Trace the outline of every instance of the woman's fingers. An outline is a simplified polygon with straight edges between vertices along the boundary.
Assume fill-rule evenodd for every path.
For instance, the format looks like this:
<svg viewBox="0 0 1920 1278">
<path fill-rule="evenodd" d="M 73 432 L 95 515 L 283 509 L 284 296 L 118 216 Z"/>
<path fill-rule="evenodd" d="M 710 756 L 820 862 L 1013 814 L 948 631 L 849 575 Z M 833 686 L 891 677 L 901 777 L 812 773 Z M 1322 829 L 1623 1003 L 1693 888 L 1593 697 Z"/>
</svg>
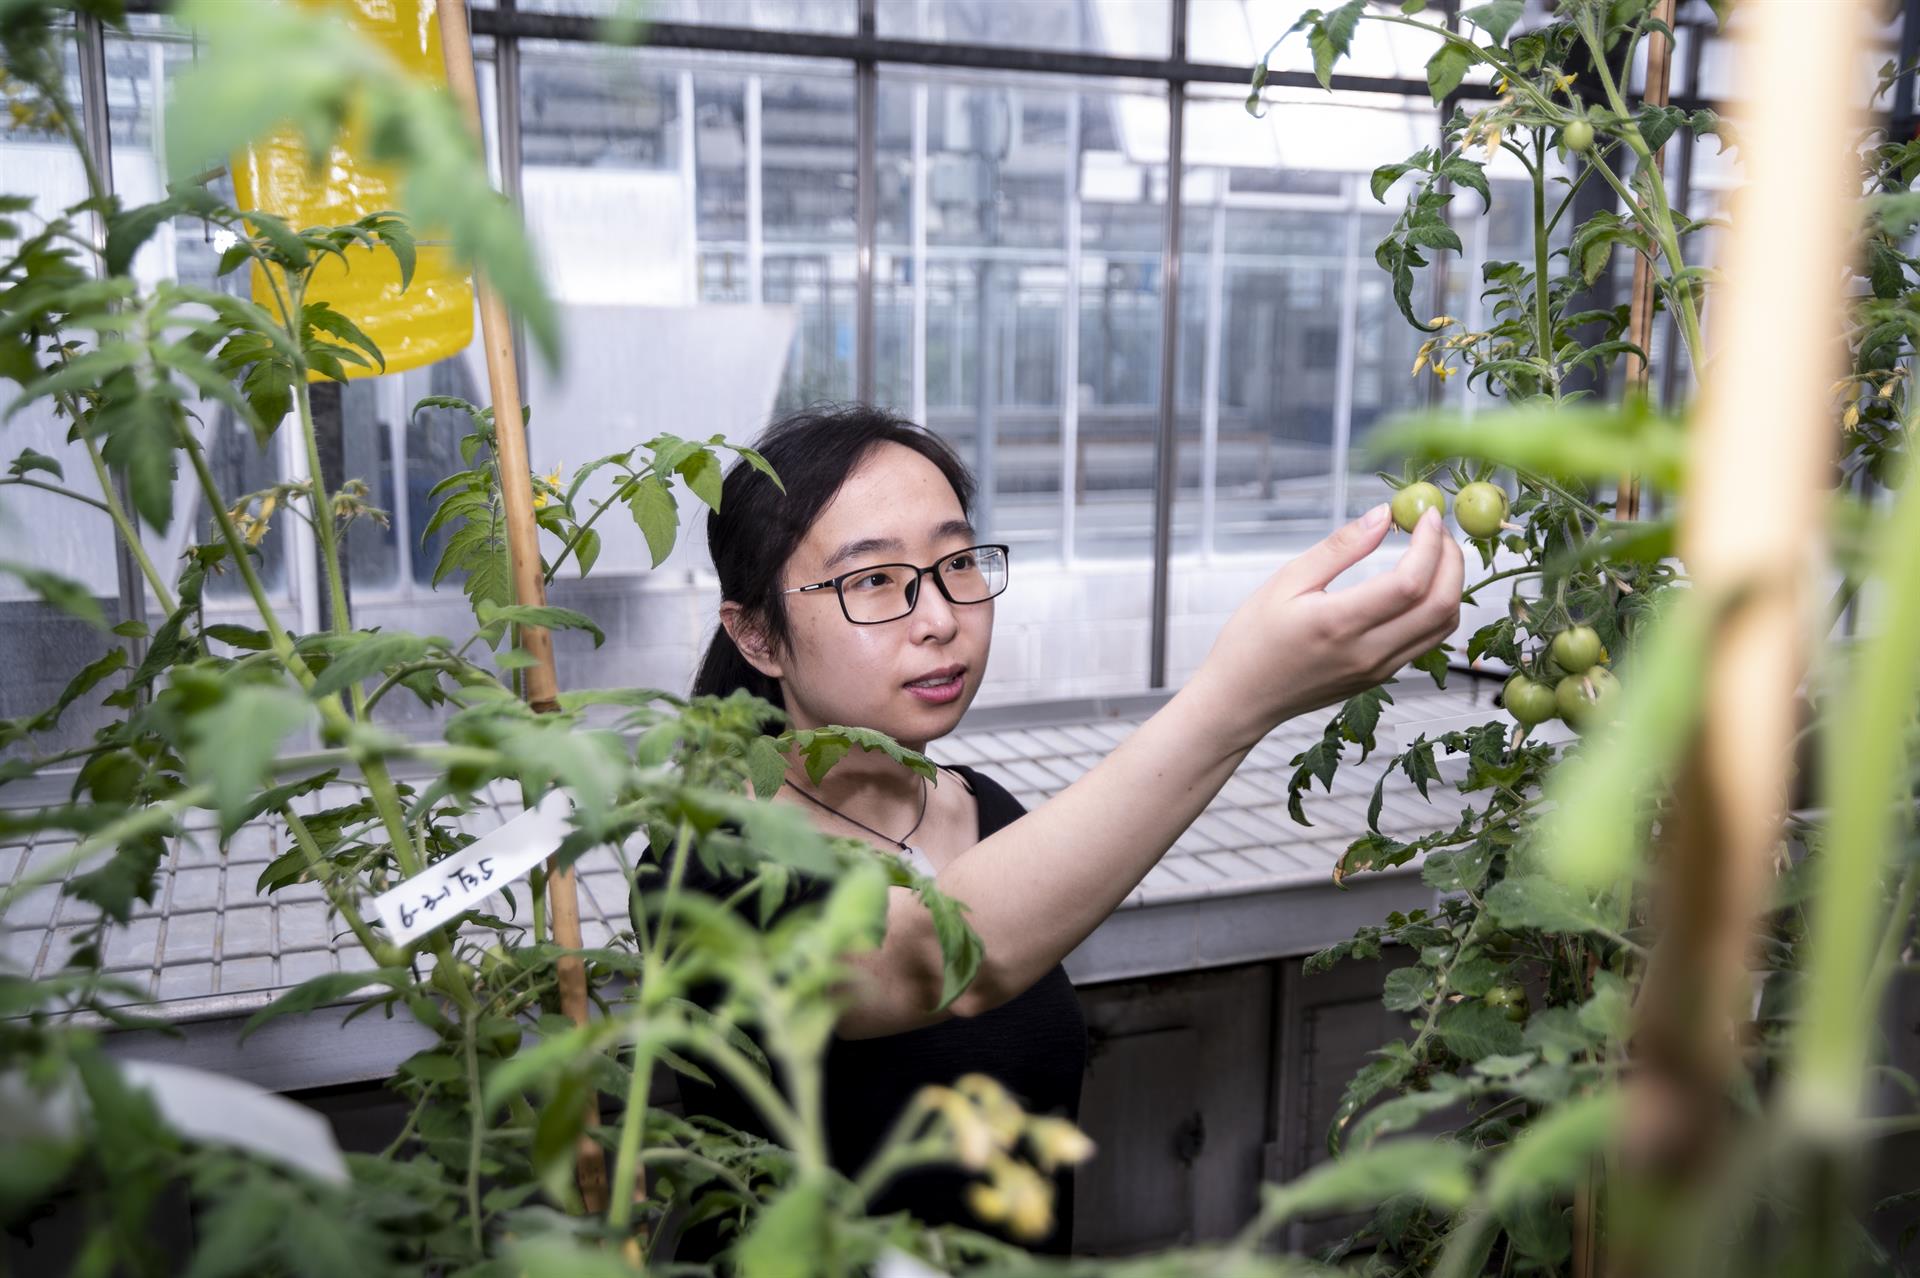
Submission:
<svg viewBox="0 0 1920 1278">
<path fill-rule="evenodd" d="M 1351 630 L 1362 633 L 1390 623 L 1416 608 L 1428 595 L 1442 560 L 1444 548 L 1453 544 L 1436 512 L 1428 511 L 1416 525 L 1409 548 L 1393 569 L 1328 597 Z"/>
<path fill-rule="evenodd" d="M 1371 670 L 1390 674 L 1446 639 L 1458 625 L 1460 592 L 1464 579 L 1464 557 L 1458 544 L 1438 528 L 1438 518 L 1432 517 L 1435 525 L 1434 568 L 1419 598 L 1404 603 L 1405 595 L 1388 596 L 1398 610 L 1373 625 L 1366 625 L 1364 616 L 1347 617 L 1348 624 L 1365 627 L 1354 632 L 1356 646 L 1381 656 Z M 1342 595 L 1330 598 L 1329 602 L 1346 597 Z"/>
<path fill-rule="evenodd" d="M 1384 503 L 1344 525 L 1282 567 L 1275 576 L 1287 595 L 1292 596 L 1323 589 L 1337 576 L 1375 550 L 1386 535 L 1390 523 L 1388 506 Z"/>
</svg>

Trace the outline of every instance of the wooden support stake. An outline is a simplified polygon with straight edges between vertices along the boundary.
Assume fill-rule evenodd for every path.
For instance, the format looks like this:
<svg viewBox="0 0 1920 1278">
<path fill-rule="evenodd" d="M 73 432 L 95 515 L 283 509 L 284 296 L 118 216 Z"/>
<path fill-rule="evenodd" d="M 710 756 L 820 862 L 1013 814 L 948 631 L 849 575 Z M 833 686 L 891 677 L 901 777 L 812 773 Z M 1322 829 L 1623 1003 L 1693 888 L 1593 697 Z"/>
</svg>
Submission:
<svg viewBox="0 0 1920 1278">
<path fill-rule="evenodd" d="M 1736 1156 L 1728 1081 L 1744 1065 L 1742 1032 L 1751 1019 L 1756 931 L 1774 883 L 1799 720 L 1796 693 L 1807 664 L 1814 577 L 1819 565 L 1838 433 L 1829 386 L 1841 370 L 1844 290 L 1857 213 L 1858 53 L 1871 12 L 1868 0 L 1830 0 L 1815 12 L 1789 0 L 1760 0 L 1745 7 L 1738 37 L 1746 185 L 1737 192 L 1714 313 L 1720 352 L 1708 368 L 1691 432 L 1679 545 L 1697 596 L 1722 606 L 1704 679 L 1702 726 L 1677 777 L 1674 803 L 1662 830 L 1656 902 L 1658 934 L 1635 1012 L 1634 1057 L 1620 1154 L 1642 1204 L 1676 1229 L 1709 1205 L 1711 1188 Z M 1609 1268 L 1616 1274 L 1649 1274 L 1672 1265 L 1657 1233 L 1625 1246 L 1609 1231 Z"/>
<path fill-rule="evenodd" d="M 545 605 L 545 593 L 513 341 L 504 305 L 484 277 L 475 272 L 488 372 L 515 601 L 523 605 Z M 465 0 L 435 0 L 449 84 L 476 139 L 483 136 Z M 557 709 L 557 679 L 550 634 L 544 626 L 520 626 L 518 644 L 536 660 L 524 670 L 526 700 L 537 713 L 551 713 Z M 553 940 L 562 948 L 582 949 L 578 892 L 573 869 L 550 866 L 546 886 Z M 593 1137 L 583 1134 L 578 1146 L 576 1172 L 584 1203 L 594 1213 L 604 1212 L 609 1196 L 604 1151 Z M 567 956 L 556 963 L 562 1012 L 577 1025 L 587 1024 L 589 1003 L 585 971 L 580 958 Z M 599 1125 L 598 1100 L 589 1099 L 588 1127 Z"/>
<path fill-rule="evenodd" d="M 1650 357 L 1655 313 L 1655 292 L 1651 260 L 1644 255 L 1635 254 L 1628 339 Z M 1650 106 L 1665 106 L 1669 103 L 1672 42 L 1660 30 L 1652 30 L 1647 37 L 1647 57 L 1644 102 Z M 1621 476 L 1616 503 L 1616 517 L 1622 520 L 1639 518 L 1640 492 L 1638 477 L 1629 474 Z M 1645 359 L 1629 375 L 1629 386 L 1644 395 L 1649 387 L 1650 367 Z M 1675 0 L 1659 0 L 1652 15 L 1670 28 L 1674 20 Z M 1658 180 L 1664 181 L 1664 149 L 1653 157 Z M 1685 209 L 1677 209 L 1675 214 L 1684 216 Z"/>
</svg>

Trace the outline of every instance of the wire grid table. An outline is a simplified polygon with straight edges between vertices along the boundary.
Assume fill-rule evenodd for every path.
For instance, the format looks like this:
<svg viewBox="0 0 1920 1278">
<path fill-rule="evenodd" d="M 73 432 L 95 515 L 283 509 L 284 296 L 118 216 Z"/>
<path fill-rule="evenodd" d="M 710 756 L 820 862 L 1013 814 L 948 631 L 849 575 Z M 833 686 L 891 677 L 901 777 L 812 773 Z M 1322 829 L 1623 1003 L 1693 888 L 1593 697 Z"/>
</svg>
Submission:
<svg viewBox="0 0 1920 1278">
<path fill-rule="evenodd" d="M 1313 919 L 1287 952 L 1317 947 L 1384 913 L 1370 897 L 1328 914 L 1331 869 L 1341 852 L 1366 829 L 1366 807 L 1399 733 L 1442 730 L 1489 717 L 1497 684 L 1455 672 L 1446 691 L 1404 680 L 1381 717 L 1381 748 L 1362 764 L 1351 745 L 1330 793 L 1315 787 L 1305 805 L 1311 828 L 1293 823 L 1285 806 L 1291 758 L 1318 739 L 1330 710 L 1288 722 L 1258 745 L 1217 797 L 1067 966 L 1077 981 L 1225 961 L 1240 950 L 1219 949 L 1221 919 L 1185 918 L 1176 908 L 1212 900 L 1298 898 L 1287 920 Z M 187 1022 L 251 1014 L 286 989 L 326 972 L 370 969 L 373 963 L 311 882 L 263 894 L 255 887 L 264 867 L 293 846 L 284 822 L 265 817 L 236 832 L 223 850 L 207 812 L 169 847 L 152 903 L 138 903 L 129 926 L 107 930 L 104 970 L 138 992 L 127 999 L 170 1021 Z M 1001 708 L 976 712 L 959 732 L 932 744 L 928 753 L 942 763 L 974 765 L 998 780 L 1030 809 L 1061 791 L 1093 767 L 1166 699 L 1162 696 Z M 0 965 L 40 975 L 62 967 L 75 940 L 98 916 L 94 907 L 64 894 L 64 880 L 28 891 L 0 916 Z M 627 881 L 610 849 L 600 848 L 578 862 L 584 944 L 602 946 L 626 926 Z M 1450 820 L 1448 780 L 1433 783 L 1431 804 L 1397 774 L 1384 787 L 1380 829 L 1390 835 L 1412 835 Z M 44 834 L 0 847 L 0 885 L 8 885 L 73 848 L 73 839 Z M 522 811 L 517 784 L 494 782 L 460 824 L 478 836 Z M 362 790 L 337 782 L 295 802 L 308 814 L 354 800 Z M 1367 877 L 1400 882 L 1393 900 L 1432 899 L 1411 873 Z M 1276 916 L 1269 910 L 1244 925 L 1272 930 Z M 517 917 L 498 895 L 486 907 L 503 917 Z M 518 922 L 527 919 L 525 888 L 516 893 Z M 1168 945 L 1166 924 L 1178 917 L 1182 930 Z"/>
</svg>

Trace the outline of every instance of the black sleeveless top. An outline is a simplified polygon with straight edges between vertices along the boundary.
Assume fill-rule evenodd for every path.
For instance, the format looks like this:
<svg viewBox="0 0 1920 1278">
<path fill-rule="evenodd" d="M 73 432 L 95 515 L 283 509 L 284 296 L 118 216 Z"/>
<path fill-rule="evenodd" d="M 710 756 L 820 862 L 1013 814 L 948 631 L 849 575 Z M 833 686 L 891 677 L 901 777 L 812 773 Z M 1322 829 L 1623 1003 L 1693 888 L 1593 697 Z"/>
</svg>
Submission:
<svg viewBox="0 0 1920 1278">
<path fill-rule="evenodd" d="M 1089 1046 L 1082 1007 L 1062 966 L 1057 965 L 1034 985 L 1005 1004 L 977 1016 L 950 1019 L 912 1031 L 876 1038 L 831 1040 L 824 1067 L 825 1115 L 833 1164 L 846 1175 L 858 1174 L 912 1096 L 925 1084 L 949 1084 L 969 1072 L 991 1075 L 1021 1100 L 1028 1113 L 1076 1117 Z M 952 1223 L 1007 1239 L 1000 1227 L 977 1220 L 964 1202 L 965 1188 L 975 1177 L 960 1168 L 917 1169 L 894 1180 L 869 1206 L 875 1216 L 904 1210 L 927 1224 Z M 768 1135 L 750 1103 L 715 1073 L 711 1088 L 683 1075 L 677 1078 L 686 1111 L 716 1117 L 743 1131 Z M 968 767 L 942 765 L 977 797 L 981 840 L 1024 816 L 1025 808 L 1000 784 Z M 1054 1230 L 1045 1240 L 1020 1244 L 1035 1253 L 1067 1254 L 1072 1238 L 1072 1169 L 1063 1167 L 1055 1176 Z M 675 1259 L 708 1259 L 720 1242 L 709 1229 L 696 1229 L 683 1238 Z M 697 858 L 689 858 L 684 884 L 713 895 L 728 895 L 729 885 L 703 871 Z M 803 882 L 783 910 L 823 895 L 825 884 Z M 753 918 L 751 900 L 740 907 Z"/>
</svg>

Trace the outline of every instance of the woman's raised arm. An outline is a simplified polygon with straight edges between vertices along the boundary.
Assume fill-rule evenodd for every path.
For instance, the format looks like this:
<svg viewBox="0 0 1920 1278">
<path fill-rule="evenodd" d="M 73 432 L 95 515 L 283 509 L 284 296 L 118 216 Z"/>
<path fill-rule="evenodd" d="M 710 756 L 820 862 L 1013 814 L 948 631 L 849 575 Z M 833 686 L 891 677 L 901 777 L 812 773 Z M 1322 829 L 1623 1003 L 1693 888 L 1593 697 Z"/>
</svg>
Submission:
<svg viewBox="0 0 1920 1278">
<path fill-rule="evenodd" d="M 1390 522 L 1384 505 L 1340 529 L 1278 570 L 1231 617 L 1196 675 L 1103 761 L 1051 800 L 954 858 L 937 876 L 940 889 L 967 905 L 986 954 L 975 983 L 944 1013 L 932 1013 L 942 982 L 941 958 L 930 917 L 910 891 L 894 889 L 884 945 L 853 960 L 859 976 L 852 1003 L 836 1027 L 844 1038 L 874 1037 L 992 1009 L 1034 985 L 1113 912 L 1217 794 L 1256 743 L 1289 717 L 1336 703 L 1385 679 L 1450 635 L 1458 623 L 1464 558 L 1436 513 L 1423 518 L 1397 567 L 1348 589 L 1326 593 L 1334 578 L 1378 547 Z"/>
</svg>

